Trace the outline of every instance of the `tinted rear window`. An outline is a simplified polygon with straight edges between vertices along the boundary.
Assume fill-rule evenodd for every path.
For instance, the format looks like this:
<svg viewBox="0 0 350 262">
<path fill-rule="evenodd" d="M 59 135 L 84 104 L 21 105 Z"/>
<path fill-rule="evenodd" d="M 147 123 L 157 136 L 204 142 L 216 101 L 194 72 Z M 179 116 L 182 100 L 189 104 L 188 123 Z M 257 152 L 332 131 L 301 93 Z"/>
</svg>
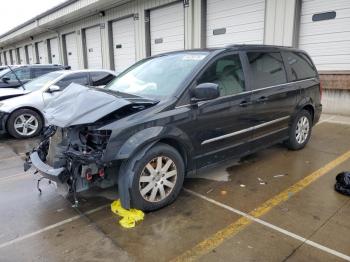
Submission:
<svg viewBox="0 0 350 262">
<path fill-rule="evenodd" d="M 287 81 L 286 73 L 283 62 L 280 52 L 248 52 L 247 54 L 252 74 L 254 81 L 254 89 L 257 89 L 276 85 L 286 83 Z"/>
<path fill-rule="evenodd" d="M 292 81 L 303 80 L 303 79 L 312 78 L 317 76 L 317 73 L 311 61 L 304 53 L 294 52 L 285 52 L 286 59 L 291 71 Z"/>
<path fill-rule="evenodd" d="M 51 67 L 53 68 L 33 68 L 31 69 L 33 73 L 33 78 L 35 78 L 48 73 L 59 70 L 63 70 L 62 69 L 55 67 Z"/>
</svg>

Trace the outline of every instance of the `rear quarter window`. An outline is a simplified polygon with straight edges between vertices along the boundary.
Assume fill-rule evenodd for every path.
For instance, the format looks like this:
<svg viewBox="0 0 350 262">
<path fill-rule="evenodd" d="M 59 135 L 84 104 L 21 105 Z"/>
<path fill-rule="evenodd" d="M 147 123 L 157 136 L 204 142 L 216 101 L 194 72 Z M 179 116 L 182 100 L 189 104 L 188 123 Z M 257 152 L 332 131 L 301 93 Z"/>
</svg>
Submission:
<svg viewBox="0 0 350 262">
<path fill-rule="evenodd" d="M 51 68 L 32 68 L 31 71 L 32 69 L 33 78 L 35 78 L 54 71 L 60 70 L 60 68 L 53 67 Z"/>
<path fill-rule="evenodd" d="M 252 75 L 254 83 L 254 89 L 258 89 L 277 85 L 282 84 L 287 82 L 286 70 L 284 66 L 282 57 L 280 52 L 247 52 L 250 68 Z"/>
<path fill-rule="evenodd" d="M 303 53 L 299 52 L 284 52 L 285 57 L 291 72 L 291 81 L 296 81 L 311 78 L 317 77 L 317 72 L 312 62 L 309 58 L 308 56 Z"/>
</svg>

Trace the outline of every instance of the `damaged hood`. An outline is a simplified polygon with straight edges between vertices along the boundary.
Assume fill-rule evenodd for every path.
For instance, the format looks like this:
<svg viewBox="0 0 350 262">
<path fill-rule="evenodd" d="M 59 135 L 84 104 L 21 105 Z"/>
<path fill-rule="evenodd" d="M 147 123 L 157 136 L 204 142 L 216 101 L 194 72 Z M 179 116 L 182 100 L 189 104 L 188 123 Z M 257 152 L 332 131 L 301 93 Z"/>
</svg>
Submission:
<svg viewBox="0 0 350 262">
<path fill-rule="evenodd" d="M 105 92 L 100 91 L 77 84 L 72 83 L 65 90 L 45 107 L 43 111 L 46 119 L 49 125 L 54 125 L 63 128 L 70 126 L 93 123 L 105 116 L 123 107 L 132 103 L 132 102 Z"/>
<path fill-rule="evenodd" d="M 27 90 L 23 90 L 20 86 L 20 88 L 0 88 L 0 100 L 4 100 L 10 98 L 23 95 L 29 92 L 25 91 Z"/>
</svg>

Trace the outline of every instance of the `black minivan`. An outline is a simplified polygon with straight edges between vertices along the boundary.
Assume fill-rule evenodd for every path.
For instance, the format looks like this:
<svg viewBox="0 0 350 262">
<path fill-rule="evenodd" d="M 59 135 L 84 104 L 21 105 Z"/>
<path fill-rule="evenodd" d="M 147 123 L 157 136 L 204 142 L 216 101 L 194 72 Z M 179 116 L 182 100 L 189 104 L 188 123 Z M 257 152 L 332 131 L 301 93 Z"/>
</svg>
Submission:
<svg viewBox="0 0 350 262">
<path fill-rule="evenodd" d="M 234 158 L 239 158 L 283 141 L 289 149 L 296 150 L 303 148 L 309 141 L 313 125 L 319 121 L 321 110 L 321 88 L 318 74 L 310 57 L 303 51 L 291 48 L 259 45 L 235 45 L 224 48 L 180 51 L 160 55 L 142 60 L 129 68 L 103 89 L 80 88 L 79 97 L 73 93 L 78 89 L 66 89 L 58 100 L 46 108 L 46 116 L 49 125 L 39 145 L 28 155 L 25 170 L 32 165 L 45 177 L 65 186 L 76 197 L 76 193 L 94 186 L 103 187 L 118 185 L 122 205 L 126 208 L 133 207 L 147 211 L 158 209 L 174 201 L 179 193 L 186 175 Z M 75 105 L 73 111 L 61 106 L 62 103 Z"/>
</svg>

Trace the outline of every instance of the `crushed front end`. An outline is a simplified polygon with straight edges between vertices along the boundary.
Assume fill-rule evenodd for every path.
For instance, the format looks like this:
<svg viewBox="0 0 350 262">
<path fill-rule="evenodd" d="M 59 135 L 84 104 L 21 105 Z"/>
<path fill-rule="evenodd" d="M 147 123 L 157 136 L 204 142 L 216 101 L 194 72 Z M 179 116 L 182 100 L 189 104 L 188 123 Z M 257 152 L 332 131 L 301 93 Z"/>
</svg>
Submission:
<svg viewBox="0 0 350 262">
<path fill-rule="evenodd" d="M 93 186 L 105 188 L 116 184 L 115 176 L 108 177 L 106 173 L 106 168 L 110 166 L 110 163 L 104 163 L 102 159 L 105 150 L 111 134 L 111 130 L 98 130 L 98 126 L 88 125 L 62 128 L 50 126 L 46 129 L 38 146 L 31 152 L 27 154 L 27 158 L 24 167 L 25 171 L 33 167 L 44 177 L 50 180 L 55 181 L 62 194 L 66 195 L 72 193 L 77 204 L 76 193 L 86 190 Z"/>
</svg>

